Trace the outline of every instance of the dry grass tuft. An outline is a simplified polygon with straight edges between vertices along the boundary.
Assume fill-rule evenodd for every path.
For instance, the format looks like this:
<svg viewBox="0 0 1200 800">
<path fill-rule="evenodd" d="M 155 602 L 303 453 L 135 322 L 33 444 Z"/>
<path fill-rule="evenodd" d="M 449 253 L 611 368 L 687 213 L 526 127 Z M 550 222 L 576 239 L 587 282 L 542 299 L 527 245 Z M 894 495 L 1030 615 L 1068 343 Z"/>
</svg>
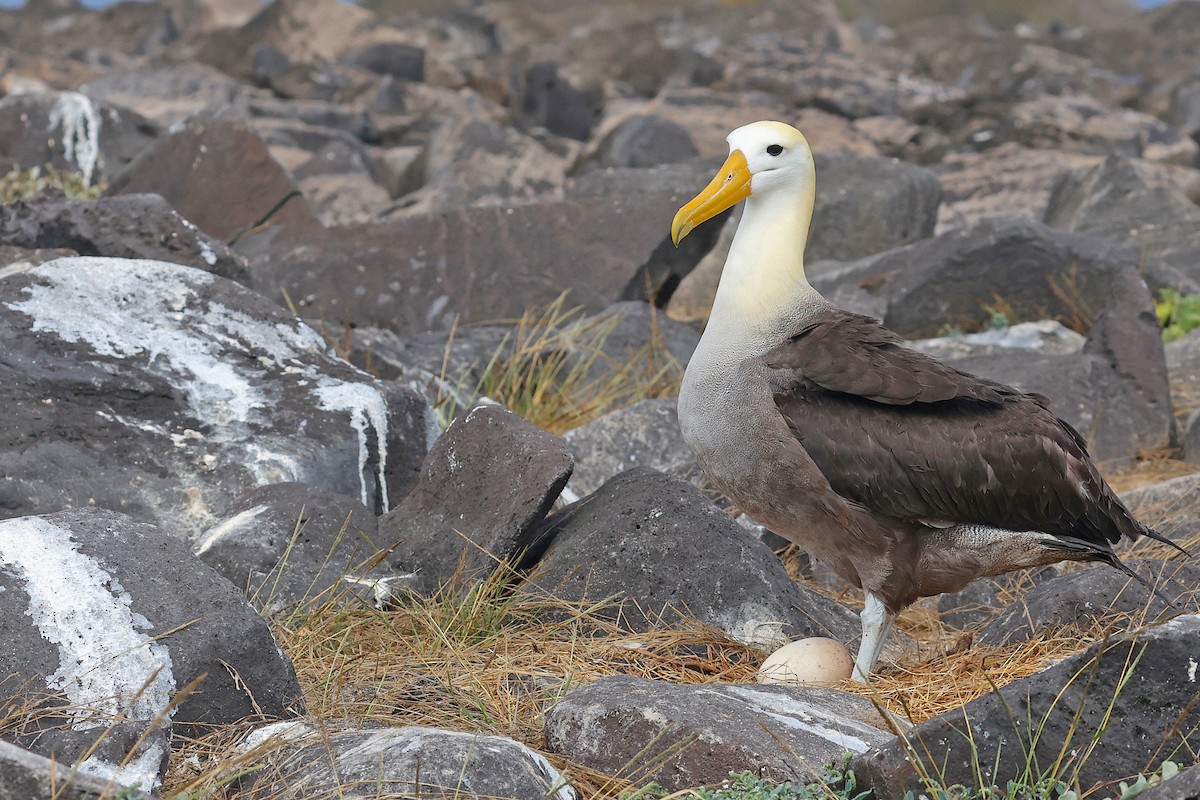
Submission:
<svg viewBox="0 0 1200 800">
<path fill-rule="evenodd" d="M 609 605 L 584 605 L 512 592 L 500 578 L 465 592 L 447 590 L 431 598 L 414 598 L 408 606 L 384 612 L 338 598 L 273 622 L 276 636 L 294 663 L 312 716 L 335 728 L 339 719 L 353 725 L 426 726 L 511 737 L 540 752 L 544 711 L 569 690 L 608 675 L 622 674 L 687 684 L 751 681 L 763 655 L 700 623 L 687 621 L 640 635 L 626 632 L 600 614 L 614 610 Z M 164 796 L 197 795 L 227 800 L 240 796 L 229 784 L 229 775 L 262 758 L 265 751 L 248 758 L 235 752 L 242 731 L 225 729 L 188 744 L 174 757 Z M 544 752 L 586 797 L 613 797 L 635 785 L 628 780 L 601 774 Z"/>
<path fill-rule="evenodd" d="M 1117 493 L 1122 493 L 1151 484 L 1200 472 L 1200 466 L 1180 460 L 1176 451 L 1168 449 L 1140 454 L 1132 465 L 1121 470 L 1106 474 L 1106 479 Z"/>
<path fill-rule="evenodd" d="M 565 308 L 565 294 L 543 309 L 526 312 L 520 320 L 492 322 L 488 324 L 514 324 L 512 335 L 495 350 L 475 385 L 467 387 L 467 376 L 446 375 L 444 363 L 435 405 L 446 419 L 452 418 L 460 397 L 486 396 L 541 427 L 557 435 L 642 400 L 677 395 L 684 368 L 670 353 L 659 327 L 659 312 L 653 313 L 645 345 L 616 359 L 603 350 L 606 342 L 621 321 L 618 316 L 584 318 L 582 308 Z M 446 351 L 453 347 L 453 332 Z"/>
</svg>

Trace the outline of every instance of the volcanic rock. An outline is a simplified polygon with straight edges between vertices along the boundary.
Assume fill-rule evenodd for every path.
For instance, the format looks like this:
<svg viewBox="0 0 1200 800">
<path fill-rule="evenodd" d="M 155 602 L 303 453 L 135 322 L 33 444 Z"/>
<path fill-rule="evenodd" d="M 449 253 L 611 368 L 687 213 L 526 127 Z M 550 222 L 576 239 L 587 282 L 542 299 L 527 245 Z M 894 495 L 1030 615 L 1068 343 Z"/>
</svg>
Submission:
<svg viewBox="0 0 1200 800">
<path fill-rule="evenodd" d="M 380 520 L 379 537 L 385 547 L 392 548 L 390 560 L 402 571 L 417 573 L 434 588 L 448 582 L 461 570 L 468 587 L 471 581 L 488 576 L 506 561 L 515 565 L 530 557 L 528 551 L 537 546 L 536 528 L 556 500 L 571 473 L 574 460 L 562 440 L 522 420 L 518 415 L 497 406 L 479 406 L 455 421 L 439 439 L 426 459 L 419 482 L 403 501 Z"/>
<path fill-rule="evenodd" d="M 1009 683 L 997 691 L 914 727 L 906 735 L 907 741 L 886 744 L 854 758 L 850 764 L 863 788 L 871 788 L 877 800 L 901 800 L 909 789 L 919 792 L 923 787 L 910 755 L 920 753 L 925 764 L 937 764 L 939 782 L 977 786 L 981 769 L 983 781 L 1003 785 L 1012 775 L 1020 775 L 1029 763 L 1052 764 L 1075 748 L 1089 747 L 1089 757 L 1073 763 L 1079 785 L 1089 786 L 1142 772 L 1146 765 L 1185 745 L 1183 740 L 1200 721 L 1189 663 L 1195 660 L 1195 644 L 1200 633 L 1200 616 L 1191 614 L 1113 641 L 1104 641 L 1025 678 Z"/>
<path fill-rule="evenodd" d="M 248 278 L 244 260 L 222 242 L 203 233 L 176 212 L 160 196 L 138 194 L 92 200 L 78 200 L 44 197 L 0 207 L 0 244 L 31 249 L 52 248 L 67 250 L 73 255 L 158 260 L 197 268 L 225 278 L 243 282 Z"/>
<path fill-rule="evenodd" d="M 320 227 L 312 211 L 254 131 L 246 122 L 230 116 L 202 114 L 194 117 L 146 150 L 107 190 L 110 195 L 150 192 L 162 195 L 171 206 L 205 232 L 228 242 L 234 240 L 252 228 L 269 224 L 277 226 Z"/>
<path fill-rule="evenodd" d="M 23 517 L 0 522 L 0 585 L 7 600 L 0 610 L 0 671 L 9 696 L 26 693 L 57 713 L 57 720 L 34 714 L 9 734 L 39 752 L 53 751 L 60 761 L 73 764 L 114 720 L 124 719 L 144 732 L 164 723 L 186 736 L 195 736 L 207 726 L 231 723 L 256 714 L 278 717 L 303 712 L 303 703 L 292 666 L 279 649 L 268 627 L 233 586 L 194 558 L 184 543 L 115 512 L 99 509 L 85 509 L 40 517 Z M 100 753 L 84 762 L 83 772 L 153 787 L 166 755 L 165 740 L 151 736 L 141 743 L 122 768 L 123 752 L 107 759 Z M 203 681 L 172 710 L 167 706 L 179 692 L 204 675 Z"/>
<path fill-rule="evenodd" d="M 97 800 L 116 789 L 128 800 L 149 800 L 149 796 L 131 788 L 113 784 L 108 780 L 81 772 L 4 741 L 0 741 L 0 795 L 28 800 Z"/>
<path fill-rule="evenodd" d="M 78 92 L 48 92 L 11 95 L 0 100 L 0 157 L 26 169 L 45 166 L 82 173 L 85 184 L 97 184 L 114 179 L 144 150 L 154 142 L 159 134 L 158 126 L 134 112 L 102 101 L 94 101 Z"/>
<path fill-rule="evenodd" d="M 323 602 L 359 585 L 372 586 L 390 577 L 408 579 L 412 576 L 387 576 L 373 569 L 384 554 L 380 552 L 377 520 L 374 514 L 355 499 L 295 482 L 258 487 L 240 498 L 224 513 L 224 519 L 197 539 L 194 550 L 202 560 L 245 592 L 250 601 L 270 612 L 290 610 L 305 601 Z"/>
<path fill-rule="evenodd" d="M 7 345 L 0 366 L 8 411 L 0 424 L 0 472 L 11 477 L 0 487 L 0 513 L 15 516 L 95 505 L 120 510 L 178 536 L 196 535 L 218 521 L 214 514 L 251 487 L 296 480 L 355 497 L 375 511 L 388 509 L 388 465 L 408 463 L 400 441 L 389 436 L 387 400 L 370 378 L 329 354 L 321 337 L 271 303 L 236 284 L 200 271 L 160 262 L 75 257 L 48 263 L 0 280 L 0 330 Z M 425 429 L 408 436 L 407 446 L 425 447 Z"/>
<path fill-rule="evenodd" d="M 565 694 L 546 714 L 545 731 L 547 749 L 604 774 L 628 776 L 639 782 L 656 782 L 669 792 L 721 782 L 732 772 L 750 771 L 773 782 L 811 783 L 823 765 L 895 740 L 888 723 L 869 699 L 833 689 L 729 684 L 679 685 L 624 675 L 602 678 Z"/>
<path fill-rule="evenodd" d="M 1119 632 L 1133 627 L 1160 622 L 1185 610 L 1197 611 L 1200 601 L 1196 594 L 1200 567 L 1188 563 L 1145 560 L 1131 560 L 1126 564 L 1156 590 L 1156 594 L 1136 580 L 1110 567 L 1098 565 L 1043 581 L 1023 595 L 1018 602 L 1009 603 L 979 634 L 976 641 L 984 645 L 1003 647 L 1028 640 L 1046 633 L 1075 628 L 1086 631 L 1097 625 L 1103 625 L 1106 631 Z M 1167 605 L 1163 599 L 1173 602 L 1174 606 Z"/>
<path fill-rule="evenodd" d="M 548 517 L 542 531 L 551 543 L 526 591 L 547 594 L 566 601 L 599 601 L 616 596 L 620 602 L 597 611 L 631 630 L 642 631 L 669 624 L 685 615 L 722 630 L 736 640 L 760 647 L 775 647 L 794 637 L 827 636 L 848 642 L 859 633 L 859 620 L 850 610 L 790 580 L 781 562 L 769 548 L 719 510 L 694 487 L 680 479 L 643 467 L 621 473 L 592 494 Z"/>
<path fill-rule="evenodd" d="M 512 739 L 423 727 L 341 731 L 276 756 L 271 768 L 263 770 L 248 796 L 261 800 L 294 800 L 329 795 L 348 798 L 375 798 L 381 795 L 484 800 L 491 798 L 512 798 L 516 800 L 576 800 L 577 793 L 545 758 Z"/>
</svg>

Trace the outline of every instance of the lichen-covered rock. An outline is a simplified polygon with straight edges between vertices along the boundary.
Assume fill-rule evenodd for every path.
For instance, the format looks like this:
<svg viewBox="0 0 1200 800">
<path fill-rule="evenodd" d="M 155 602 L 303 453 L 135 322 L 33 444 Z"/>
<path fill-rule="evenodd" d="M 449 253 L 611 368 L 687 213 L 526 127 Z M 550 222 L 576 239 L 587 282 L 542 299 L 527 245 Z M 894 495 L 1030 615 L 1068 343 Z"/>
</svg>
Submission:
<svg viewBox="0 0 1200 800">
<path fill-rule="evenodd" d="M 228 724 L 257 714 L 280 717 L 303 711 L 303 702 L 291 663 L 280 651 L 268 627 L 234 587 L 193 556 L 184 543 L 111 510 L 89 509 L 0 521 L 0 662 L 0 691 L 8 697 L 27 697 L 54 711 L 53 716 L 31 714 L 7 736 L 73 765 L 114 721 L 124 726 L 115 738 L 132 748 L 124 767 L 125 747 L 110 755 L 102 750 L 83 761 L 82 771 L 149 788 L 156 785 L 167 754 L 166 738 L 152 735 L 137 743 L 142 734 L 167 726 L 186 736 L 195 736 L 209 725 Z M 169 705 L 181 690 L 206 675 L 173 710 Z"/>
<path fill-rule="evenodd" d="M 313 797 L 376 798 L 382 796 L 440 798 L 463 800 L 576 800 L 578 795 L 565 778 L 542 756 L 512 739 L 422 727 L 337 732 L 310 743 L 302 742 L 273 758 L 273 763 L 259 775 L 249 796 L 261 800 L 300 800 Z"/>
<path fill-rule="evenodd" d="M 217 522 L 216 514 L 249 488 L 268 483 L 299 481 L 355 497 L 376 512 L 388 509 L 388 466 L 407 458 L 390 435 L 388 405 L 378 384 L 329 353 L 323 338 L 279 308 L 237 284 L 198 270 L 161 262 L 74 257 L 47 263 L 0 280 L 0 335 L 7 344 L 0 360 L 0 388 L 7 411 L 0 422 L 0 473 L 10 477 L 0 485 L 0 514 L 14 516 L 93 506 L 117 509 L 183 537 L 195 535 Z M 424 430 L 409 446 L 425 448 Z"/>
<path fill-rule="evenodd" d="M 655 782 L 672 791 L 721 782 L 732 772 L 751 771 L 774 782 L 813 782 L 820 767 L 895 739 L 892 726 L 899 730 L 907 725 L 884 718 L 869 698 L 824 688 L 727 684 L 681 685 L 621 675 L 602 678 L 569 692 L 548 711 L 544 725 L 548 749 L 601 773 L 636 775 L 639 781 Z"/>
</svg>

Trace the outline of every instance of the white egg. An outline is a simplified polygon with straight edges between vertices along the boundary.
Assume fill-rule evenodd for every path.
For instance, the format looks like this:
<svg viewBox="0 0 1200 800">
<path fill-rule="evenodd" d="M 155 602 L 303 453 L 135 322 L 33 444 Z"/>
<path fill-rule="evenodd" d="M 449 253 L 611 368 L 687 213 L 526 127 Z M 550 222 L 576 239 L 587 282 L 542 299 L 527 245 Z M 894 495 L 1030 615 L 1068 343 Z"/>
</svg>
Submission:
<svg viewBox="0 0 1200 800">
<path fill-rule="evenodd" d="M 827 638 L 815 637 L 791 642 L 775 651 L 764 661 L 757 674 L 758 683 L 770 684 L 815 685 L 834 685 L 850 677 L 852 673 L 854 662 L 846 647 L 839 641 Z"/>
</svg>

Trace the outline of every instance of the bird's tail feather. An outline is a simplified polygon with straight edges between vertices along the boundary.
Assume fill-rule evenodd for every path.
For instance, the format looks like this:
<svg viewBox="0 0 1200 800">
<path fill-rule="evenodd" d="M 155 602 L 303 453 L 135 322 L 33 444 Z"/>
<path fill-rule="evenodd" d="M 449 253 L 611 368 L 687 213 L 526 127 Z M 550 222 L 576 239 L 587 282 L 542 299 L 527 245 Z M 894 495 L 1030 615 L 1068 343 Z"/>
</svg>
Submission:
<svg viewBox="0 0 1200 800">
<path fill-rule="evenodd" d="M 1195 557 L 1186 549 L 1168 538 L 1154 529 L 1146 528 L 1143 535 L 1156 541 L 1170 546 L 1189 558 Z"/>
</svg>

